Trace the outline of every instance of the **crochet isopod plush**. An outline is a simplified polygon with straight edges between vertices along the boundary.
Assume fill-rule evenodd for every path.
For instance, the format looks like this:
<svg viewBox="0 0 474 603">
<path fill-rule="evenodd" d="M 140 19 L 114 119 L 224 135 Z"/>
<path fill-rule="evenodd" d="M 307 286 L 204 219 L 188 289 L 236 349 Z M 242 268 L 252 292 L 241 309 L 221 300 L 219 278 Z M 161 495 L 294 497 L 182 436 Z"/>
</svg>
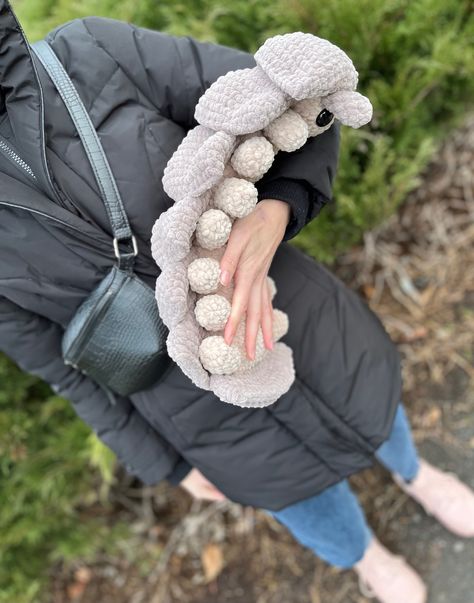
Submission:
<svg viewBox="0 0 474 603">
<path fill-rule="evenodd" d="M 308 33 L 294 32 L 269 38 L 255 53 L 256 67 L 233 70 L 220 76 L 199 99 L 194 115 L 199 124 L 189 131 L 168 162 L 163 175 L 164 190 L 175 202 L 155 223 L 151 240 L 153 257 L 162 271 L 156 281 L 156 297 L 161 317 L 168 328 L 167 349 L 171 357 L 197 386 L 213 391 L 222 401 L 245 407 L 261 407 L 272 403 L 289 389 L 295 377 L 292 350 L 280 340 L 289 328 L 287 314 L 274 308 L 273 338 L 276 343 L 271 351 L 264 347 L 261 328 L 258 333 L 255 360 L 248 360 L 245 351 L 245 318 L 241 321 L 231 346 L 224 342 L 223 331 L 231 309 L 233 283 L 224 288 L 219 282 L 220 262 L 234 222 L 254 210 L 259 195 L 254 184 L 267 172 L 279 150 L 291 152 L 301 147 L 309 137 L 316 136 L 330 127 L 336 117 L 342 123 L 357 128 L 369 122 L 373 112 L 369 100 L 356 91 L 358 74 L 350 58 L 334 44 Z M 272 296 L 276 293 L 275 282 L 267 276 Z"/>
</svg>

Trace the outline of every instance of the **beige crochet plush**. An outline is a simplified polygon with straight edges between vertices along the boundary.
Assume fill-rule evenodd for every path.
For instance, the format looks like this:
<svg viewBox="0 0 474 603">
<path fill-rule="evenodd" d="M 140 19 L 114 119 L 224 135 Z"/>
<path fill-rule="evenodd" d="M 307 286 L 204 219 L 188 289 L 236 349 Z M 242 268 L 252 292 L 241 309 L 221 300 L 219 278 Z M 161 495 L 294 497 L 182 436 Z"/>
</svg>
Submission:
<svg viewBox="0 0 474 603">
<path fill-rule="evenodd" d="M 295 377 L 292 350 L 280 340 L 289 331 L 288 315 L 275 308 L 273 331 L 275 344 L 272 352 L 264 347 L 261 328 L 258 332 L 255 361 L 248 360 L 245 351 L 245 318 L 241 321 L 231 346 L 224 342 L 223 331 L 231 310 L 233 283 L 224 288 L 219 282 L 220 264 L 234 221 L 254 211 L 258 196 L 255 184 L 270 168 L 279 150 L 291 152 L 303 146 L 308 138 L 320 134 L 330 127 L 336 117 L 341 123 L 357 128 L 371 121 L 372 107 L 368 99 L 355 91 L 359 76 L 350 58 L 338 47 L 309 33 L 295 32 L 268 38 L 255 54 L 256 66 L 232 71 L 220 76 L 199 99 L 194 115 L 199 124 L 190 130 L 168 162 L 163 175 L 164 190 L 175 202 L 155 223 L 152 234 L 152 254 L 161 271 L 156 283 L 156 297 L 161 317 L 168 328 L 167 349 L 171 357 L 197 386 L 214 392 L 222 401 L 245 407 L 261 407 L 271 404 L 289 389 Z M 272 298 L 276 292 L 275 282 L 267 276 Z"/>
</svg>

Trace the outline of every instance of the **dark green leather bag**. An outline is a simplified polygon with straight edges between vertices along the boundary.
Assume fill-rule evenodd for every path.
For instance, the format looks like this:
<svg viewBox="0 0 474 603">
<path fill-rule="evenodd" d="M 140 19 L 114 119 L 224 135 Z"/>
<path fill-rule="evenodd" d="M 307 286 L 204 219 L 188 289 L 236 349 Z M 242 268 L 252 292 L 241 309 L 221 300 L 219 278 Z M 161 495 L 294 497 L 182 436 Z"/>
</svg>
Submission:
<svg viewBox="0 0 474 603">
<path fill-rule="evenodd" d="M 167 352 L 166 339 L 169 331 L 160 318 L 153 290 L 133 272 L 135 258 L 138 252 L 136 240 L 131 230 L 116 183 L 96 131 L 84 106 L 73 84 L 58 58 L 47 42 L 43 40 L 31 45 L 61 96 L 74 122 L 91 164 L 110 220 L 114 236 L 113 245 L 117 263 L 80 306 L 65 330 L 62 341 L 62 352 L 65 363 L 70 365 L 88 375 L 106 390 L 113 403 L 114 399 L 113 393 L 128 395 L 151 386 L 157 382 L 173 364 Z M 119 245 L 125 245 L 125 251 L 119 249 Z"/>
</svg>

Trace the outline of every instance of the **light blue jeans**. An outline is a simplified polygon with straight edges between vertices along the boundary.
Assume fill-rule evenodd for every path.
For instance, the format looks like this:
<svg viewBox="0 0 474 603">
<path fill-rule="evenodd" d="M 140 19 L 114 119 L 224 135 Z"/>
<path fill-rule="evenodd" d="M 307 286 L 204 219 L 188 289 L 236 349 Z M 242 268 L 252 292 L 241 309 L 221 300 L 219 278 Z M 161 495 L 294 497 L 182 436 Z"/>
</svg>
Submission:
<svg viewBox="0 0 474 603">
<path fill-rule="evenodd" d="M 347 480 L 343 480 L 313 497 L 301 501 L 277 511 L 266 511 L 288 528 L 297 540 L 327 562 L 341 568 L 349 568 L 362 558 L 373 536 L 373 532 L 368 525 L 363 511 Z M 419 466 L 419 458 L 412 436 L 408 420 L 401 402 L 397 410 L 390 436 L 378 449 L 375 456 L 389 470 L 398 474 L 408 482 L 416 476 Z"/>
</svg>

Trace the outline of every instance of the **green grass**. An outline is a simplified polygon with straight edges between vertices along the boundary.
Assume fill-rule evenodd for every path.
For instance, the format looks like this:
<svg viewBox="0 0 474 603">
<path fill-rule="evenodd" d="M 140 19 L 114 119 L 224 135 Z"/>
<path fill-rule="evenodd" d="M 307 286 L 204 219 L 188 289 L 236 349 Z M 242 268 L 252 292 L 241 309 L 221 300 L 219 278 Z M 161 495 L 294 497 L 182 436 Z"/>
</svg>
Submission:
<svg viewBox="0 0 474 603">
<path fill-rule="evenodd" d="M 107 499 L 107 487 L 111 482 L 115 460 L 111 452 L 97 440 L 89 428 L 78 419 L 67 401 L 53 394 L 48 386 L 35 377 L 23 373 L 7 358 L 0 354 L 0 494 L 0 603 L 36 603 L 38 594 L 47 580 L 47 571 L 52 563 L 59 560 L 66 561 L 80 557 L 84 559 L 92 558 L 98 550 L 110 548 L 116 539 L 126 534 L 125 526 L 119 523 L 109 528 L 106 521 Z M 87 513 L 91 508 L 99 506 L 103 513 Z"/>
</svg>

